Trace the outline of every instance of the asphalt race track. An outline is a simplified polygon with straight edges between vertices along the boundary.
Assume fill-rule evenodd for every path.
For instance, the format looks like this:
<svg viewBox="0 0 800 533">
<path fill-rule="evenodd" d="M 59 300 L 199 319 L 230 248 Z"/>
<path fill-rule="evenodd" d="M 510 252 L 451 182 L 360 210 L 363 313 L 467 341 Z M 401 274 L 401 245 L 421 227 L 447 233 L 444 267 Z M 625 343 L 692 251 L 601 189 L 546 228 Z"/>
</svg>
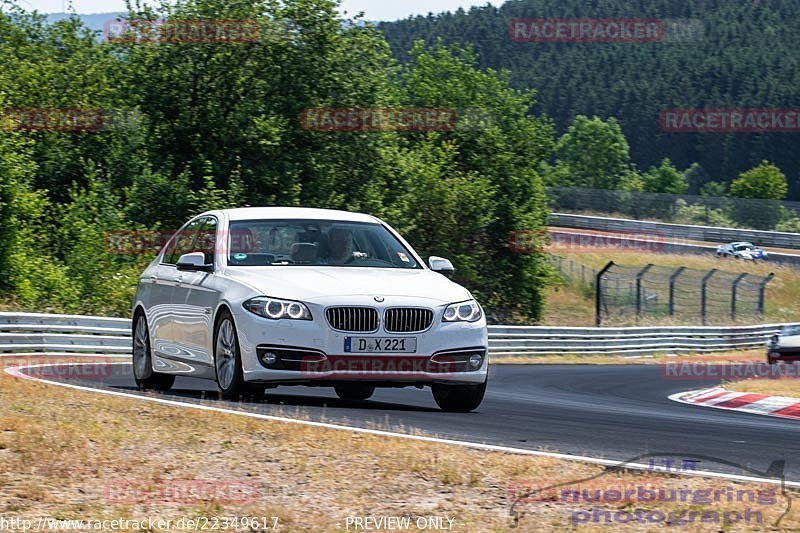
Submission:
<svg viewBox="0 0 800 533">
<path fill-rule="evenodd" d="M 716 385 L 718 380 L 675 381 L 663 379 L 658 365 L 495 365 L 490 369 L 490 384 L 485 401 L 477 412 L 465 414 L 445 413 L 437 409 L 428 389 L 381 389 L 368 401 L 342 401 L 328 388 L 282 387 L 268 391 L 263 401 L 234 404 L 217 400 L 215 383 L 179 377 L 173 390 L 163 397 L 184 402 L 214 401 L 219 406 L 278 416 L 293 417 L 366 428 L 403 432 L 413 431 L 444 438 L 625 461 L 647 453 L 669 454 L 681 458 L 704 456 L 736 463 L 760 472 L 766 471 L 772 461 L 785 460 L 786 481 L 800 482 L 800 422 L 681 404 L 668 399 L 669 394 Z M 114 374 L 101 380 L 71 379 L 71 383 L 96 388 L 110 387 L 128 392 L 136 392 L 130 365 L 115 365 Z M 705 458 L 696 467 L 701 470 L 753 476 L 753 472 Z M 38 369 L 30 368 L 24 372 L 35 377 Z"/>
</svg>

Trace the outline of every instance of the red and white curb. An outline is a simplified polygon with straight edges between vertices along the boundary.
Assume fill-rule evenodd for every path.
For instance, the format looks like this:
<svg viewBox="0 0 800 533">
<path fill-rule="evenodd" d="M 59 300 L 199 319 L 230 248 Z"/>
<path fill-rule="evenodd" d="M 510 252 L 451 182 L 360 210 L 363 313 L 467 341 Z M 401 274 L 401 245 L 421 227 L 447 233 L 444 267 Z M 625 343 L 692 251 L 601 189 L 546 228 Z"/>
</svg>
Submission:
<svg viewBox="0 0 800 533">
<path fill-rule="evenodd" d="M 680 393 L 669 396 L 671 400 L 682 403 L 727 410 L 731 410 L 775 417 L 800 420 L 800 398 L 795 398 L 743 392 L 732 392 L 720 387 Z"/>
</svg>

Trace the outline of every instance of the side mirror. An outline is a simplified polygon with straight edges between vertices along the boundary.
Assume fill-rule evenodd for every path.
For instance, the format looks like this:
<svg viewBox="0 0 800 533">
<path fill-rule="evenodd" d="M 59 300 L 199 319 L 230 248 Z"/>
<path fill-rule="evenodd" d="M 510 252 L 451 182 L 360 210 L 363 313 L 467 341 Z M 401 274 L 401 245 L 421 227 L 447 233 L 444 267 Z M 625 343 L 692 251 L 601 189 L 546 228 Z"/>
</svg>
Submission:
<svg viewBox="0 0 800 533">
<path fill-rule="evenodd" d="M 179 259 L 176 266 L 179 271 L 200 271 L 209 272 L 213 271 L 213 265 L 205 264 L 205 254 L 202 252 L 195 252 L 182 255 Z"/>
<path fill-rule="evenodd" d="M 435 256 L 431 256 L 429 259 L 429 266 L 431 270 L 442 273 L 451 273 L 455 272 L 453 264 L 447 259 Z"/>
</svg>

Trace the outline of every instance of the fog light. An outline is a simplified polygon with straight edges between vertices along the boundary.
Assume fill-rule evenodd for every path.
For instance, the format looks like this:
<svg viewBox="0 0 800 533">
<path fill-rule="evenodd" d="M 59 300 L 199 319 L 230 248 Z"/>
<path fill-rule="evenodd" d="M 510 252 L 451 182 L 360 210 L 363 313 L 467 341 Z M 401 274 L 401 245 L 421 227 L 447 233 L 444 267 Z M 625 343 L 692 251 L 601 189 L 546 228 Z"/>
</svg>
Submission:
<svg viewBox="0 0 800 533">
<path fill-rule="evenodd" d="M 265 352 L 262 357 L 264 364 L 269 366 L 273 365 L 277 362 L 278 358 L 277 354 L 273 352 Z"/>
<path fill-rule="evenodd" d="M 476 369 L 480 367 L 481 366 L 483 361 L 483 357 L 482 354 L 481 354 L 475 353 L 477 354 L 472 354 L 469 359 L 469 363 L 471 367 Z"/>
</svg>

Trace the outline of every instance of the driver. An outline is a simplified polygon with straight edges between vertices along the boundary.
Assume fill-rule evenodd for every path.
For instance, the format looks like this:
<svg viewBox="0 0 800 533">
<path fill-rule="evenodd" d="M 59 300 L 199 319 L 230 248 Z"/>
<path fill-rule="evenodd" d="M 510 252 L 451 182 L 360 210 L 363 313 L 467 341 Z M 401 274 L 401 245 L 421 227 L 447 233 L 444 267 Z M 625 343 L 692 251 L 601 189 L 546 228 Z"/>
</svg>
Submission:
<svg viewBox="0 0 800 533">
<path fill-rule="evenodd" d="M 332 228 L 329 233 L 329 237 L 330 251 L 328 255 L 328 264 L 334 264 L 341 265 L 351 262 L 354 256 L 353 251 L 354 251 L 353 238 L 352 232 L 348 229 L 342 228 Z"/>
</svg>

